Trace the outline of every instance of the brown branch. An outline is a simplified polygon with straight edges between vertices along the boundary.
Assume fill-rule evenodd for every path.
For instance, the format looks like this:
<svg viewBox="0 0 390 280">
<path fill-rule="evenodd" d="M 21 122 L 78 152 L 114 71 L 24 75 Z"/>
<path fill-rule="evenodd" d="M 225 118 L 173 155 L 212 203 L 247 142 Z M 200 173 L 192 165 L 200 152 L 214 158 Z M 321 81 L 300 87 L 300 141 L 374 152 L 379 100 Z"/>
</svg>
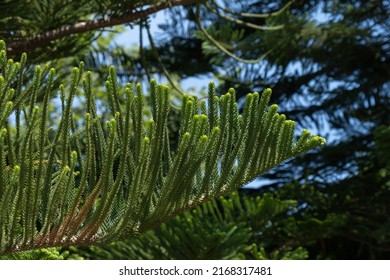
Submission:
<svg viewBox="0 0 390 280">
<path fill-rule="evenodd" d="M 50 42 L 70 35 L 97 30 L 101 28 L 114 26 L 133 22 L 139 19 L 144 18 L 161 10 L 176 6 L 179 6 L 193 4 L 197 0 L 170 0 L 172 1 L 160 2 L 144 10 L 131 13 L 118 17 L 111 17 L 79 22 L 72 25 L 65 25 L 58 28 L 35 35 L 9 44 L 7 51 L 10 56 L 18 53 L 44 46 Z"/>
</svg>

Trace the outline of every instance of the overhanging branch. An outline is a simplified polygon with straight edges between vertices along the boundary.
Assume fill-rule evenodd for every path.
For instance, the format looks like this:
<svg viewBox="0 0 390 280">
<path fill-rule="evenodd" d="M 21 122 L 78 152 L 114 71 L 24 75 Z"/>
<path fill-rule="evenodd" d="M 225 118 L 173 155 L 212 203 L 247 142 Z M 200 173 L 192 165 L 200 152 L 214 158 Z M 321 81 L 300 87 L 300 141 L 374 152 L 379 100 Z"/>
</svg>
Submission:
<svg viewBox="0 0 390 280">
<path fill-rule="evenodd" d="M 188 5 L 197 1 L 195 0 L 171 0 L 173 1 L 160 2 L 144 10 L 131 13 L 118 17 L 111 17 L 79 22 L 72 25 L 65 25 L 53 30 L 48 31 L 17 41 L 10 43 L 7 50 L 9 55 L 12 55 L 36 48 L 44 46 L 50 42 L 70 35 L 92 31 L 106 27 L 110 27 L 133 22 L 139 19 L 144 18 L 161 10 L 175 6 Z"/>
</svg>

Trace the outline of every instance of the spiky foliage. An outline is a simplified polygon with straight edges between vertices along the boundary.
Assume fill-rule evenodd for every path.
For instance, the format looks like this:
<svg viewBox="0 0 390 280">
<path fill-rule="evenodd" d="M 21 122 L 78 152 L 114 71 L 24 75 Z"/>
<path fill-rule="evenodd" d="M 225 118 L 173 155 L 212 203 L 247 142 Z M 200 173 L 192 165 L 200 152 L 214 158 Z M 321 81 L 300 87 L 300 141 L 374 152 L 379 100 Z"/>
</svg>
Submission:
<svg viewBox="0 0 390 280">
<path fill-rule="evenodd" d="M 10 254 L 6 255 L 2 255 L 0 256 L 0 260 L 65 260 L 69 259 L 76 260 L 80 260 L 84 259 L 75 254 L 70 254 L 69 251 L 61 250 L 61 251 L 57 248 L 42 248 L 32 251 L 27 251 Z"/>
<path fill-rule="evenodd" d="M 84 77 L 82 64 L 73 70 L 69 86 L 60 85 L 60 119 L 57 126 L 48 127 L 52 88 L 56 70 L 36 66 L 33 81 L 24 83 L 23 79 L 26 54 L 19 63 L 7 59 L 5 43 L 1 42 L 0 65 L 1 69 L 0 84 L 0 244 L 2 253 L 62 245 L 105 243 L 147 230 L 207 200 L 229 193 L 255 178 L 262 173 L 287 159 L 324 143 L 324 139 L 304 130 L 298 141 L 294 143 L 294 122 L 277 113 L 277 105 L 266 108 L 272 91 L 267 88 L 261 96 L 257 93 L 248 94 L 243 115 L 239 114 L 233 89 L 219 98 L 215 94 L 214 85 L 210 83 L 208 103 L 191 96 L 183 96 L 178 150 L 171 151 L 168 136 L 167 119 L 170 109 L 168 88 L 151 81 L 150 90 L 150 101 L 151 120 L 144 120 L 144 95 L 140 85 L 127 84 L 123 90 L 118 83 L 114 68 L 110 68 L 106 85 L 108 100 L 107 105 L 113 117 L 104 124 L 99 117 L 94 93 L 91 86 L 92 74 L 88 71 Z M 72 109 L 76 94 L 84 92 L 85 104 L 85 117 L 79 130 L 74 120 Z M 42 103 L 36 102 L 38 96 L 43 96 Z"/>
<path fill-rule="evenodd" d="M 298 259 L 305 259 L 309 256 L 305 248 L 288 245 L 283 245 L 278 248 L 269 249 L 265 248 L 270 239 L 264 238 L 265 232 L 272 232 L 272 225 L 276 219 L 281 218 L 294 209 L 297 203 L 291 200 L 279 200 L 268 194 L 261 196 L 242 195 L 238 192 L 234 192 L 226 197 L 221 197 L 200 205 L 151 230 L 124 240 L 113 242 L 106 246 L 81 246 L 77 247 L 41 249 L 11 254 L 0 257 L 0 259 L 95 259 L 111 260 L 128 259 L 132 260 L 175 259 Z"/>
<path fill-rule="evenodd" d="M 108 246 L 100 247 L 94 246 L 65 249 L 70 251 L 72 257 L 77 256 L 89 259 L 164 259 L 274 259 L 293 258 L 302 259 L 308 257 L 303 248 L 282 248 L 266 253 L 262 246 L 265 240 L 262 240 L 263 232 L 269 228 L 271 220 L 279 215 L 284 214 L 297 204 L 293 201 L 283 201 L 273 198 L 270 194 L 259 197 L 245 196 L 241 197 L 235 192 L 227 197 L 222 197 L 200 205 L 193 209 L 150 231 L 123 241 L 114 242 Z"/>
</svg>

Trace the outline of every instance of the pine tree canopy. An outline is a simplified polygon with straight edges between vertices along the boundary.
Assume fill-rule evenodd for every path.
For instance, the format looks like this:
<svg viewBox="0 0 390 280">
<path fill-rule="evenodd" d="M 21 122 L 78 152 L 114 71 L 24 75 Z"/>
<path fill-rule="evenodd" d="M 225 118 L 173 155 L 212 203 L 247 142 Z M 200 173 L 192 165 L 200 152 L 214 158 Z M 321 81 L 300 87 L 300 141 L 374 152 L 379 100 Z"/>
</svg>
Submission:
<svg viewBox="0 0 390 280">
<path fill-rule="evenodd" d="M 277 112 L 278 105 L 268 106 L 271 90 L 266 88 L 261 95 L 256 92 L 247 95 L 244 112 L 240 115 L 233 88 L 220 97 L 216 96 L 214 84 L 210 82 L 207 102 L 188 95 L 182 97 L 180 130 L 177 150 L 173 149 L 169 141 L 167 123 L 170 105 L 168 88 L 151 80 L 148 107 L 141 85 L 128 84 L 123 88 L 118 84 L 114 67 L 110 68 L 106 84 L 107 104 L 101 105 L 92 87 L 92 72 L 84 72 L 83 63 L 72 70 L 70 82 L 54 89 L 55 70 L 44 66 L 36 66 L 31 81 L 23 81 L 27 71 L 27 55 L 23 54 L 19 63 L 7 58 L 5 42 L 0 41 L 0 248 L 1 254 L 38 248 L 55 246 L 105 243 L 148 230 L 193 207 L 212 198 L 230 193 L 276 165 L 292 157 L 324 144 L 325 140 L 304 130 L 295 142 L 295 123 Z M 108 106 L 112 118 L 106 121 L 99 115 L 99 106 Z M 82 108 L 81 120 L 75 119 L 73 111 L 76 100 Z M 60 92 L 58 111 L 53 111 L 55 92 Z M 144 114 L 145 109 L 150 108 L 151 115 Z M 53 122 L 54 116 L 60 116 L 58 121 Z"/>
</svg>

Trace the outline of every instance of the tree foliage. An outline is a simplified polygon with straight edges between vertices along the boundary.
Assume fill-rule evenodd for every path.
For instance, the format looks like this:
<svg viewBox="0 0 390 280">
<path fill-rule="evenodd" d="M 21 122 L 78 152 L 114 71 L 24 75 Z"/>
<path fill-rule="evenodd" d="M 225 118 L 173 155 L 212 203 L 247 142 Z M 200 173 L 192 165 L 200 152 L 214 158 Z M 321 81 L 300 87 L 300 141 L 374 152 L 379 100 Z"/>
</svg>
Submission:
<svg viewBox="0 0 390 280">
<path fill-rule="evenodd" d="M 285 215 L 274 217 L 269 232 L 265 231 L 263 243 L 266 253 L 286 247 L 304 247 L 312 258 L 389 258 L 390 238 L 388 234 L 390 210 L 388 206 L 390 184 L 388 139 L 389 135 L 389 32 L 390 28 L 389 1 L 382 0 L 364 1 L 318 1 L 306 0 L 284 1 L 212 1 L 67 1 L 66 6 L 57 1 L 30 1 L 27 6 L 24 1 L 2 1 L 0 10 L 1 38 L 7 40 L 9 53 L 14 58 L 18 58 L 24 48 L 10 48 L 11 44 L 25 42 L 34 37 L 46 38 L 40 45 L 29 44 L 30 57 L 33 63 L 50 61 L 58 69 L 59 81 L 66 81 L 64 73 L 69 72 L 69 60 L 59 60 L 60 57 L 82 57 L 87 68 L 99 72 L 101 81 L 109 74 L 110 64 L 115 65 L 118 82 L 124 86 L 128 80 L 147 80 L 158 75 L 170 76 L 169 82 L 176 92 L 181 92 L 180 79 L 208 74 L 217 77 L 217 92 L 225 92 L 235 87 L 239 113 L 244 109 L 246 93 L 270 87 L 274 90 L 270 102 L 280 104 L 279 110 L 295 120 L 298 126 L 308 128 L 328 138 L 328 145 L 287 161 L 262 175 L 269 180 L 257 192 L 270 192 L 282 200 L 293 199 L 298 202 L 296 209 Z M 45 36 L 65 25 L 72 28 L 79 23 L 97 20 L 108 24 L 127 16 L 129 26 L 140 25 L 139 48 L 128 48 L 109 44 L 111 36 L 100 36 L 102 29 L 96 29 L 83 33 L 73 33 L 50 41 Z M 178 110 L 171 110 L 168 119 L 170 145 L 175 150 L 178 145 L 180 116 Z M 145 36 L 142 30 L 149 31 L 154 12 L 166 8 L 166 22 L 160 24 L 161 36 Z M 62 20 L 54 14 L 59 5 L 63 6 Z M 96 95 L 104 99 L 104 91 L 99 88 Z M 75 116 L 82 112 L 75 107 Z M 108 109 L 103 115 L 111 117 Z M 76 126 L 83 123 L 81 117 Z M 76 9 L 83 4 L 85 9 Z"/>
<path fill-rule="evenodd" d="M 281 105 L 281 110 L 296 120 L 299 126 L 309 127 L 329 140 L 327 146 L 283 164 L 262 175 L 269 180 L 259 192 L 269 191 L 289 199 L 293 198 L 300 202 L 297 213 L 274 228 L 282 233 L 273 246 L 295 241 L 309 250 L 311 258 L 388 258 L 390 241 L 388 237 L 389 212 L 388 199 L 390 177 L 386 160 L 390 155 L 384 144 L 389 123 L 389 31 L 389 1 L 210 1 L 198 7 L 199 19 L 196 15 L 196 7 L 187 6 L 170 14 L 169 19 L 162 27 L 165 35 L 155 44 L 167 70 L 183 78 L 187 78 L 187 70 L 181 70 L 179 66 L 186 62 L 197 61 L 196 66 L 191 67 L 191 76 L 212 73 L 219 78 L 218 88 L 223 92 L 232 86 L 244 93 L 258 88 L 273 87 L 272 101 Z M 328 224 L 333 220 L 332 231 L 317 231 L 320 223 Z M 180 51 L 180 45 L 184 43 L 188 49 L 189 56 Z M 245 104 L 243 96 L 237 95 L 239 104 Z M 302 225 L 290 232 L 290 222 L 295 225 Z M 301 234 L 301 232 L 317 232 L 317 234 Z M 260 27 L 274 27 L 267 31 Z M 198 52 L 200 44 L 204 54 Z M 175 46 L 167 49 L 171 42 Z"/>
<path fill-rule="evenodd" d="M 104 247 L 91 247 L 67 248 L 72 255 L 90 259 L 137 259 L 141 260 L 150 259 L 268 259 L 302 259 L 307 258 L 307 252 L 302 247 L 294 248 L 287 246 L 267 253 L 262 246 L 268 243 L 262 236 L 269 228 L 272 221 L 278 216 L 284 215 L 295 207 L 296 201 L 281 201 L 267 194 L 261 197 L 241 196 L 236 192 L 228 196 L 216 199 L 199 206 L 144 234 L 125 240 L 116 242 Z"/>
<path fill-rule="evenodd" d="M 179 142 L 177 149 L 172 152 L 168 136 L 167 120 L 170 109 L 168 88 L 151 81 L 150 100 L 151 119 L 144 121 L 144 94 L 140 85 L 134 86 L 128 83 L 124 89 L 119 86 L 113 66 L 106 82 L 107 106 L 112 114 L 110 120 L 103 124 L 98 112 L 90 72 L 83 76 L 83 64 L 73 70 L 69 86 L 59 85 L 61 107 L 59 112 L 50 112 L 49 105 L 52 99 L 55 70 L 36 66 L 32 81 L 23 82 L 26 55 L 22 55 L 21 63 L 8 60 L 4 42 L 1 42 L 0 65 L 0 104 L 2 111 L 0 122 L 1 129 L 0 140 L 0 195 L 1 209 L 0 232 L 1 252 L 7 252 L 62 245 L 105 243 L 147 230 L 203 202 L 232 191 L 255 178 L 260 174 L 289 158 L 324 144 L 325 140 L 304 130 L 298 140 L 294 141 L 294 122 L 277 113 L 277 105 L 267 106 L 272 91 L 266 88 L 261 96 L 257 92 L 247 95 L 246 109 L 240 115 L 233 88 L 220 97 L 216 97 L 214 85 L 210 83 L 208 103 L 198 101 L 196 97 L 184 96 L 182 102 Z M 85 102 L 81 127 L 77 131 L 72 109 L 81 86 Z M 48 127 L 48 119 L 54 113 L 62 116 L 56 126 Z M 43 102 L 37 106 L 37 96 L 43 96 Z M 12 114 L 15 118 L 15 124 L 10 120 Z"/>
<path fill-rule="evenodd" d="M 245 92 L 251 87 L 271 86 L 275 92 L 272 101 L 283 105 L 282 110 L 302 125 L 326 136 L 330 141 L 327 146 L 281 165 L 263 176 L 272 181 L 260 190 L 275 192 L 282 198 L 295 199 L 301 203 L 292 221 L 286 220 L 277 226 L 281 234 L 275 241 L 275 246 L 281 243 L 293 241 L 309 249 L 312 258 L 388 258 L 390 241 L 388 231 L 390 209 L 388 205 L 390 180 L 386 158 L 390 157 L 389 151 L 384 145 L 389 125 L 389 104 L 390 59 L 389 44 L 390 10 L 389 1 L 295 1 L 282 13 L 272 17 L 262 18 L 255 16 L 266 11 L 277 10 L 286 5 L 287 1 L 226 1 L 219 9 L 222 13 L 222 8 L 230 9 L 235 18 L 257 24 L 284 25 L 279 29 L 265 32 L 244 26 L 235 21 L 222 19 L 214 14 L 212 23 L 205 21 L 204 26 L 217 42 L 226 46 L 236 46 L 230 50 L 236 55 L 247 60 L 253 60 L 269 52 L 265 58 L 257 64 L 243 63 L 223 51 L 200 32 L 197 37 L 203 40 L 203 49 L 207 59 L 215 65 L 211 68 L 220 78 L 219 88 L 223 89 L 233 86 Z M 177 28 L 173 24 L 165 26 L 173 37 Z M 194 22 L 191 12 L 187 12 L 186 20 Z"/>
</svg>

